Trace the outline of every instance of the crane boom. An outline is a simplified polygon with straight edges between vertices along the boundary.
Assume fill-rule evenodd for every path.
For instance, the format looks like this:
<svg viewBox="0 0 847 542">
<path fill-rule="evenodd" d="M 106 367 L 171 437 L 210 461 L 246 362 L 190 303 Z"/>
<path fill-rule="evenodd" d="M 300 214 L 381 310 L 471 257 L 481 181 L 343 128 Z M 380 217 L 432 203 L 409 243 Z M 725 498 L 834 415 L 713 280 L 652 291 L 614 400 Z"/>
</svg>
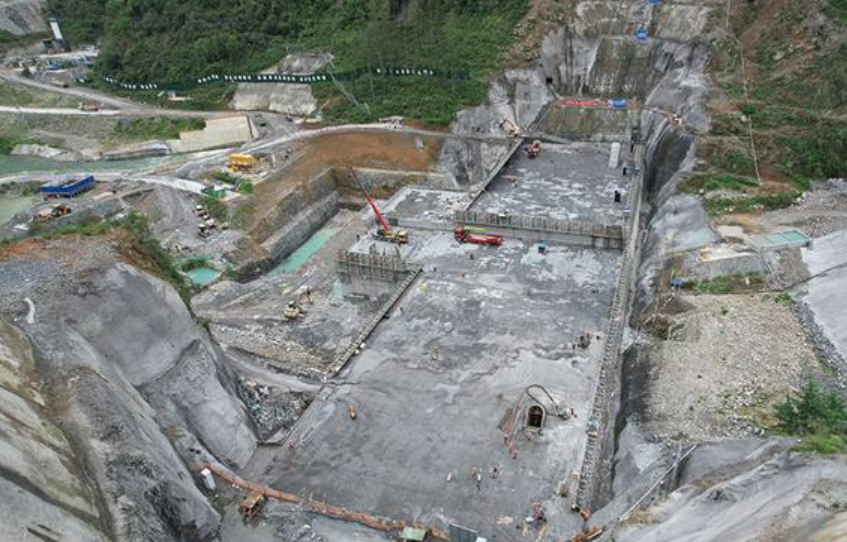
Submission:
<svg viewBox="0 0 847 542">
<path fill-rule="evenodd" d="M 380 222 L 387 236 L 391 237 L 391 231 L 390 227 L 378 209 L 374 201 L 366 188 L 356 175 L 352 168 L 348 168 L 353 178 L 362 190 Z"/>
</svg>

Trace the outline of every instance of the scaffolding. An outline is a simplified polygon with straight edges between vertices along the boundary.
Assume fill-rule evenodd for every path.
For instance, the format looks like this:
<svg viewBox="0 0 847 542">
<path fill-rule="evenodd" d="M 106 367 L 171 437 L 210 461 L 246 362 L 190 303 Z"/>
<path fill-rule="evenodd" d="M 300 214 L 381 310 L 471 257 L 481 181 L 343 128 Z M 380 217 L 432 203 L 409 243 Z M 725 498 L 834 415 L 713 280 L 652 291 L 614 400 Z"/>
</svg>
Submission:
<svg viewBox="0 0 847 542">
<path fill-rule="evenodd" d="M 380 252 L 376 245 L 371 245 L 368 254 L 346 251 L 339 251 L 337 258 L 339 275 L 344 283 L 349 283 L 355 279 L 395 283 L 403 281 L 410 271 L 408 264 L 401 256 L 397 247 L 392 245 L 387 252 Z"/>
</svg>

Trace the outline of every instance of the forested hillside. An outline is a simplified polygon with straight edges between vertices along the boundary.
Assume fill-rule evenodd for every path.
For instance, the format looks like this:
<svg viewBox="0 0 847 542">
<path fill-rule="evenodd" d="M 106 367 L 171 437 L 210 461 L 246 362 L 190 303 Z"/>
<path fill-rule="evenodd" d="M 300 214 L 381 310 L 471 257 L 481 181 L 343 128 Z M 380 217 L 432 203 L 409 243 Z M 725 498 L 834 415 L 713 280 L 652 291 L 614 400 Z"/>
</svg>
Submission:
<svg viewBox="0 0 847 542">
<path fill-rule="evenodd" d="M 733 16 L 727 19 L 727 38 L 715 42 L 712 72 L 720 92 L 712 99 L 713 127 L 711 137 L 701 138 L 702 172 L 689 183 L 690 190 L 716 190 L 728 188 L 744 191 L 753 198 L 744 201 L 769 207 L 784 207 L 794 202 L 797 193 L 808 189 L 811 180 L 847 176 L 847 0 L 771 0 L 771 2 L 735 3 Z M 721 214 L 743 207 L 737 199 L 715 198 L 713 212 Z"/>
<path fill-rule="evenodd" d="M 102 0 L 49 0 L 49 8 L 60 15 L 70 39 L 78 43 L 100 41 L 101 51 L 97 72 L 120 79 L 141 82 L 173 82 L 194 76 L 231 71 L 254 72 L 268 67 L 293 50 L 330 50 L 336 57 L 335 68 L 339 70 L 362 67 L 417 67 L 470 71 L 475 81 L 459 83 L 446 82 L 392 83 L 378 80 L 360 82 L 379 113 L 393 113 L 401 105 L 418 104 L 419 116 L 434 120 L 446 120 L 456 108 L 480 101 L 485 89 L 484 79 L 497 67 L 498 52 L 511 43 L 512 29 L 527 11 L 528 0 L 246 0 L 235 2 L 228 0 L 124 0 L 119 2 Z"/>
</svg>

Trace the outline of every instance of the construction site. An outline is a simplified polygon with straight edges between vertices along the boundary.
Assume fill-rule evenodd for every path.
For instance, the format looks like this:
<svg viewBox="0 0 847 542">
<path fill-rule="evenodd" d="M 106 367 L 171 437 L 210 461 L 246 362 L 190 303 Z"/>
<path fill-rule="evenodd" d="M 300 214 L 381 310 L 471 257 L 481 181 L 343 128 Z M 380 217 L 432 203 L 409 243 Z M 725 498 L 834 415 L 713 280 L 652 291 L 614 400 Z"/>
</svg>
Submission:
<svg viewBox="0 0 847 542">
<path fill-rule="evenodd" d="M 17 107 L 15 124 L 50 142 L 18 144 L 25 164 L 0 176 L 0 540 L 71 541 L 579 542 L 726 541 L 834 542 L 847 540 L 847 420 L 832 414 L 826 449 L 801 429 L 790 430 L 781 416 L 814 392 L 843 409 L 847 360 L 847 180 L 819 178 L 782 208 L 743 207 L 733 189 L 694 189 L 718 114 L 713 40 L 722 39 L 738 6 L 722 1 L 589 0 L 561 3 L 562 20 L 541 17 L 547 3 L 531 3 L 535 58 L 492 78 L 485 103 L 459 112 L 447 128 L 393 117 L 369 123 L 329 123 L 308 118 L 316 99 L 303 79 L 327 59 L 293 52 L 282 64 L 298 84 L 241 82 L 229 112 L 176 111 L 175 118 L 204 120 L 168 140 L 106 141 L 104 133 L 162 112 L 97 89 L 60 87 L 3 67 L 5 83 L 97 103 L 97 107 Z M 66 168 L 38 170 L 25 161 L 72 143 L 80 145 Z"/>
</svg>

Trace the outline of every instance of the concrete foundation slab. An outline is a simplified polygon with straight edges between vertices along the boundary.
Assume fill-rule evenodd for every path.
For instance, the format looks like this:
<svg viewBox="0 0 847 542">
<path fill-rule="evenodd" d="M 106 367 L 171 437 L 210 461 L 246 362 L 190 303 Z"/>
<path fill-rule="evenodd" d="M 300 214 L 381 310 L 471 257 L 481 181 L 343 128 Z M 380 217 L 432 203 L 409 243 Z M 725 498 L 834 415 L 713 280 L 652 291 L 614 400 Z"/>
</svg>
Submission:
<svg viewBox="0 0 847 542">
<path fill-rule="evenodd" d="M 356 510 L 444 527 L 453 520 L 504 540 L 520 538 L 514 527 L 497 526 L 499 516 L 522 518 L 530 513 L 532 503 L 551 499 L 558 483 L 580 466 L 599 359 L 603 351 L 602 332 L 611 301 L 619 253 L 552 245 L 543 257 L 534 245 L 510 239 L 499 249 L 458 244 L 449 233 L 415 232 L 416 244 L 409 246 L 413 259 L 426 262 L 426 275 L 413 285 L 397 307 L 369 338 L 365 350 L 347 366 L 343 382 L 325 388 L 283 447 L 259 451 L 244 476 L 293 492 L 306 491 L 325 501 Z M 575 408 L 577 418 L 565 421 L 550 416 L 541 436 L 517 435 L 515 460 L 497 424 L 522 390 L 532 383 L 543 384 L 563 406 Z M 588 349 L 574 349 L 576 338 L 587 331 L 595 338 Z M 483 474 L 479 485 L 470 475 L 475 467 Z M 495 465 L 501 474 L 495 479 L 488 474 Z M 349 417 L 350 404 L 355 408 L 356 420 Z"/>
<path fill-rule="evenodd" d="M 622 176 L 622 168 L 627 162 L 622 158 L 622 167 L 608 168 L 609 144 L 573 143 L 566 145 L 545 144 L 538 158 L 530 159 L 522 152 L 518 152 L 509 164 L 472 208 L 473 210 L 498 213 L 507 212 L 563 219 L 607 223 L 617 223 L 623 220 L 625 213 L 625 203 L 631 177 Z M 615 203 L 615 191 L 620 192 L 620 203 Z"/>
</svg>

